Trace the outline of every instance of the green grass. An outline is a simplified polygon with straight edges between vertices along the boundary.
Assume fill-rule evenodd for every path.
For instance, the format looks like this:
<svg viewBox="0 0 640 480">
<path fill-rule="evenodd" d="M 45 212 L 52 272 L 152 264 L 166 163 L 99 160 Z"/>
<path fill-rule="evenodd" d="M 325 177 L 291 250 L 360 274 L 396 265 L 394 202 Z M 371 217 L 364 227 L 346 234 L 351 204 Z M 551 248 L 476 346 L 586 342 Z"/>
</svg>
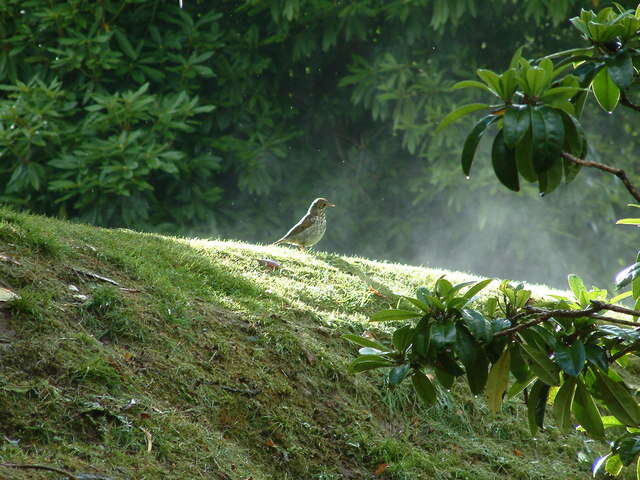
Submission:
<svg viewBox="0 0 640 480">
<path fill-rule="evenodd" d="M 526 413 L 520 401 L 508 402 L 498 416 L 490 416 L 482 398 L 472 398 L 463 382 L 441 395 L 435 407 L 423 409 L 407 384 L 390 390 L 381 374 L 348 375 L 345 368 L 357 351 L 339 336 L 366 331 L 383 340 L 389 333 L 367 322 L 368 315 L 393 303 L 375 292 L 408 294 L 445 274 L 452 281 L 468 280 L 471 275 L 343 257 L 321 252 L 305 253 L 283 247 L 259 246 L 236 242 L 180 239 L 123 230 L 99 229 L 0 209 L 0 253 L 20 263 L 0 260 L 0 286 L 14 290 L 22 297 L 0 312 L 0 347 L 0 458 L 2 463 L 45 464 L 73 472 L 121 478 L 150 479 L 327 480 L 371 478 L 379 464 L 390 464 L 380 479 L 524 479 L 587 478 L 590 460 L 605 447 L 589 441 L 580 434 L 562 435 L 552 424 L 534 440 L 527 431 Z M 58 473 L 0 467 L 0 478 L 25 479 L 60 478 Z M 274 271 L 261 264 L 262 257 L 276 260 L 283 267 Z M 90 271 L 116 281 L 119 287 L 86 274 Z M 534 294 L 541 296 L 549 291 L 538 285 Z"/>
</svg>

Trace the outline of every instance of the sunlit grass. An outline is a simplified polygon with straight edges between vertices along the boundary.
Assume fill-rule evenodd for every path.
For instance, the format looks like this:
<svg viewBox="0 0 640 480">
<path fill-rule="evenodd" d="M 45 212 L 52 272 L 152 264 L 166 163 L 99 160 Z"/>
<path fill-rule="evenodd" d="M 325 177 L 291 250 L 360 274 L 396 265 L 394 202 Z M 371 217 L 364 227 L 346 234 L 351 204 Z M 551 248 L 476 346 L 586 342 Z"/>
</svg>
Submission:
<svg viewBox="0 0 640 480">
<path fill-rule="evenodd" d="M 398 304 L 398 295 L 411 295 L 418 286 L 430 286 L 443 274 L 454 283 L 478 278 L 470 274 L 343 257 L 320 251 L 303 252 L 285 247 L 255 245 L 232 241 L 175 238 L 129 231 L 100 229 L 0 210 L 1 253 L 19 261 L 20 265 L 0 261 L 1 285 L 22 294 L 9 310 L 0 310 L 0 330 L 12 330 L 10 347 L 0 350 L 0 423 L 7 442 L 0 441 L 0 456 L 4 462 L 58 465 L 75 472 L 148 479 L 320 479 L 369 478 L 380 464 L 389 463 L 384 479 L 580 478 L 588 473 L 588 465 L 577 462 L 578 451 L 592 459 L 594 446 L 579 435 L 560 435 L 550 421 L 548 431 L 535 441 L 530 440 L 523 405 L 508 402 L 503 413 L 491 418 L 481 398 L 471 398 L 463 381 L 442 394 L 437 405 L 425 411 L 407 384 L 391 390 L 381 374 L 348 375 L 345 368 L 357 351 L 339 335 L 366 331 L 386 341 L 388 328 L 368 322 L 370 313 Z M 0 477 L 27 479 L 51 478 L 47 472 L 0 469 Z M 118 286 L 81 274 L 74 267 L 111 278 Z M 534 288 L 538 297 L 553 292 L 542 286 Z M 279 269 L 263 264 L 263 259 L 278 262 Z"/>
</svg>

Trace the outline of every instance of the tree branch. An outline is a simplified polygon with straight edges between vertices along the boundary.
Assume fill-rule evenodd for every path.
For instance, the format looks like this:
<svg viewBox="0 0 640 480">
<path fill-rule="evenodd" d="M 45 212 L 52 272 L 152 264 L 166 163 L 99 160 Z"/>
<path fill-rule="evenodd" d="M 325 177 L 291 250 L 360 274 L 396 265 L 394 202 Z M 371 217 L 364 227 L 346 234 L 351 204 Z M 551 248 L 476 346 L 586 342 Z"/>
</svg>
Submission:
<svg viewBox="0 0 640 480">
<path fill-rule="evenodd" d="M 543 322 L 548 320 L 553 317 L 568 318 L 578 318 L 587 316 L 588 317 L 604 309 L 604 307 L 594 305 L 582 310 L 550 310 L 534 307 L 524 307 L 529 311 L 540 316 L 537 317 L 527 322 L 515 326 L 508 329 L 502 330 L 496 333 L 495 337 L 500 336 L 509 335 Z"/>
<path fill-rule="evenodd" d="M 617 352 L 617 353 L 610 357 L 609 362 L 612 363 L 637 348 L 638 348 L 638 343 L 634 342 L 621 350 Z"/>
<path fill-rule="evenodd" d="M 548 320 L 552 315 L 542 315 L 542 316 L 535 318 L 532 320 L 498 332 L 493 336 L 495 337 L 509 335 L 511 334 L 543 322 Z"/>
<path fill-rule="evenodd" d="M 614 175 L 620 179 L 625 186 L 629 193 L 633 196 L 636 201 L 640 202 L 640 192 L 631 183 L 624 170 L 606 165 L 600 163 L 581 159 L 567 152 L 562 152 L 561 156 L 565 159 L 579 165 L 583 166 L 596 168 Z"/>
<path fill-rule="evenodd" d="M 633 316 L 640 317 L 640 311 L 638 311 L 624 307 L 613 304 L 611 304 L 604 302 L 592 300 L 591 303 L 594 306 L 600 307 L 600 309 L 608 310 Z M 636 326 L 640 327 L 640 323 L 634 323 Z"/>
<path fill-rule="evenodd" d="M 589 318 L 591 318 L 609 323 L 614 324 L 624 325 L 625 326 L 640 327 L 640 324 L 636 322 L 615 318 L 606 316 L 597 315 L 593 315 Z"/>
<path fill-rule="evenodd" d="M 592 306 L 588 308 L 580 310 L 549 310 L 542 308 L 529 306 L 524 309 L 537 316 L 526 322 L 496 333 L 495 336 L 502 336 L 511 334 L 546 321 L 553 317 L 564 318 L 575 318 L 586 317 L 614 324 L 637 327 L 640 329 L 640 323 L 627 320 L 604 316 L 596 315 L 599 311 L 607 310 L 634 316 L 640 316 L 640 312 L 616 305 L 598 301 L 591 301 Z"/>
<path fill-rule="evenodd" d="M 620 104 L 621 104 L 627 107 L 640 112 L 640 105 L 634 104 L 627 96 L 625 92 L 621 90 L 620 100 Z"/>
</svg>

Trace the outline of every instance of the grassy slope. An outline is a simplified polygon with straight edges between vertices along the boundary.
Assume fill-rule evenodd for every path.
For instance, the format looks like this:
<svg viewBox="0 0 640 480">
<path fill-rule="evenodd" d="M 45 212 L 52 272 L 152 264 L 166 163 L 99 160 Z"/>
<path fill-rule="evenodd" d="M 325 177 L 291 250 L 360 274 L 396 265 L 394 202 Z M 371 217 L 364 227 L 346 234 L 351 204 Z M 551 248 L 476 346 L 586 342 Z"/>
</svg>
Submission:
<svg viewBox="0 0 640 480">
<path fill-rule="evenodd" d="M 106 230 L 0 210 L 0 253 L 21 262 L 19 266 L 0 258 L 0 285 L 18 291 L 22 298 L 0 312 L 0 456 L 3 462 L 48 464 L 79 473 L 102 474 L 113 478 L 254 479 L 368 479 L 381 462 L 390 465 L 380 478 L 401 479 L 585 478 L 588 468 L 594 446 L 578 434 L 564 436 L 552 427 L 534 441 L 527 432 L 525 411 L 519 402 L 509 402 L 500 415 L 491 418 L 482 400 L 472 398 L 463 382 L 428 411 L 417 404 L 407 385 L 393 390 L 383 388 L 382 374 L 348 375 L 344 369 L 356 350 L 340 338 L 342 333 L 368 330 L 383 340 L 386 334 L 367 323 L 367 315 L 390 304 L 369 289 L 361 273 L 399 293 L 411 293 L 418 285 L 429 284 L 445 272 L 317 253 L 307 254 L 285 248 L 216 241 L 189 241 L 121 230 Z M 61 477 L 51 472 L 0 468 L 0 478 L 29 479 Z M 112 278 L 131 291 L 125 291 L 77 272 L 78 267 Z M 256 260 L 267 257 L 277 260 L 284 268 L 272 272 Z M 75 285 L 89 300 L 78 300 L 68 286 Z M 448 278 L 459 281 L 466 275 L 447 272 Z"/>
</svg>

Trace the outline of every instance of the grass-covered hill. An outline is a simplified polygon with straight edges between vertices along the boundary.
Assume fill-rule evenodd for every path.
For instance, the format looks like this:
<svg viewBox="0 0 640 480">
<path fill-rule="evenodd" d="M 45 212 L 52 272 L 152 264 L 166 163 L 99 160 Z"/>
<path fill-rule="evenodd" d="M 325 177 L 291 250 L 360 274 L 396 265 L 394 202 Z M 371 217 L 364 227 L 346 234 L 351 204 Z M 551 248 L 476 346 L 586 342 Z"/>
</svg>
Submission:
<svg viewBox="0 0 640 480">
<path fill-rule="evenodd" d="M 597 447 L 579 433 L 563 436 L 552 425 L 536 439 L 530 438 L 521 401 L 507 403 L 499 416 L 491 417 L 482 398 L 472 398 L 462 382 L 449 393 L 443 392 L 436 407 L 423 409 L 407 385 L 389 390 L 381 373 L 350 375 L 345 369 L 357 350 L 340 335 L 367 332 L 384 342 L 387 333 L 368 321 L 368 315 L 394 302 L 388 292 L 410 293 L 445 273 L 451 280 L 462 280 L 463 274 L 342 257 L 320 252 L 306 253 L 282 247 L 260 246 L 227 241 L 190 240 L 79 225 L 0 209 L 0 286 L 18 294 L 19 298 L 0 303 L 0 460 L 1 464 L 40 465 L 70 472 L 70 478 L 266 480 L 395 479 L 585 479 Z M 65 474 L 49 470 L 1 466 L 0 479 L 61 479 Z"/>
</svg>

